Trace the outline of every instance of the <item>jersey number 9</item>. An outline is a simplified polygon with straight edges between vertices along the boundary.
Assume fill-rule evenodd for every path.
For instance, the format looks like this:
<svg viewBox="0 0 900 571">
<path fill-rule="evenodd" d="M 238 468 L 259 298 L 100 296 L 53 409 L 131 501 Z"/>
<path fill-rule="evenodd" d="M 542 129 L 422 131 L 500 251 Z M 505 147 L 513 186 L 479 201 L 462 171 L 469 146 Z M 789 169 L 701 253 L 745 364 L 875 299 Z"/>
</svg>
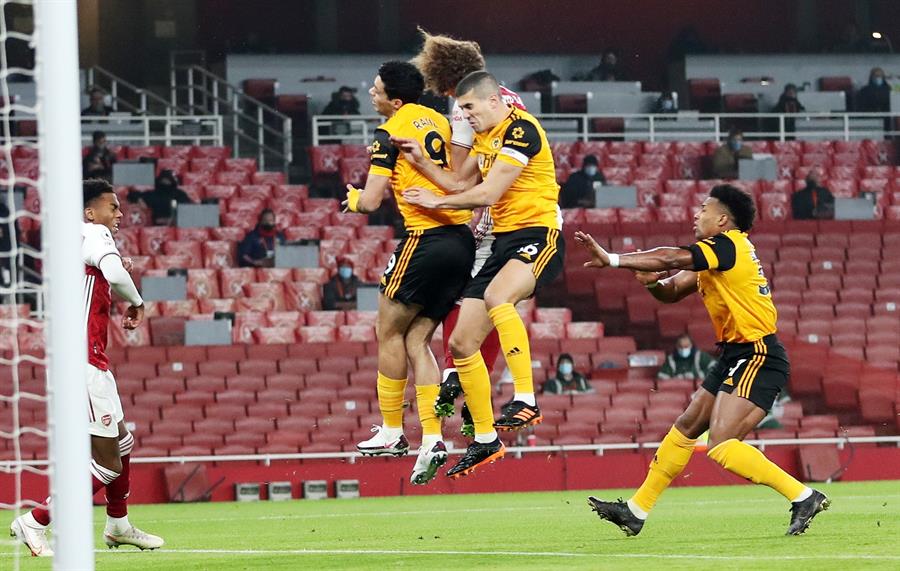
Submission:
<svg viewBox="0 0 900 571">
<path fill-rule="evenodd" d="M 437 131 L 429 131 L 426 135 L 424 141 L 425 150 L 431 159 L 438 165 L 445 168 L 448 164 L 446 154 L 446 146 L 444 141 Z"/>
</svg>

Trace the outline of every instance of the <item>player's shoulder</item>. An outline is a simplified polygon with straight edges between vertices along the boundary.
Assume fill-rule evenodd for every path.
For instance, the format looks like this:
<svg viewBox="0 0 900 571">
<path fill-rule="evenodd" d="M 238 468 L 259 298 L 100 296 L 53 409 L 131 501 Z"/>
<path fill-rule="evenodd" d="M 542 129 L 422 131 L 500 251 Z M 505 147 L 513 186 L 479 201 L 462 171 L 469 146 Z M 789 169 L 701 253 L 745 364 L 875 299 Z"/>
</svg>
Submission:
<svg viewBox="0 0 900 571">
<path fill-rule="evenodd" d="M 501 85 L 500 90 L 501 96 L 506 103 L 515 107 L 522 110 L 526 110 L 527 108 L 519 94 Z"/>
<path fill-rule="evenodd" d="M 113 238 L 109 228 L 104 225 L 84 222 L 82 226 L 82 238 L 88 238 L 108 240 L 112 241 Z"/>
</svg>

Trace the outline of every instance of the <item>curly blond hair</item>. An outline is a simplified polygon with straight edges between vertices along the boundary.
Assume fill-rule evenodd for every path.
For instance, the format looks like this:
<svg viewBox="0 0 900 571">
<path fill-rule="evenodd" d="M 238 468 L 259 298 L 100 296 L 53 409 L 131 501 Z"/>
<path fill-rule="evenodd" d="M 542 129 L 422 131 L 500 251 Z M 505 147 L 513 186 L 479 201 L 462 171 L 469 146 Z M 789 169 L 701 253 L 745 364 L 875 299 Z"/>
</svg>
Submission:
<svg viewBox="0 0 900 571">
<path fill-rule="evenodd" d="M 479 44 L 473 41 L 458 40 L 446 35 L 431 35 L 420 27 L 419 31 L 423 37 L 423 46 L 419 54 L 410 61 L 421 71 L 425 81 L 425 88 L 439 95 L 452 93 L 461 79 L 470 73 L 484 69 L 485 63 Z"/>
</svg>

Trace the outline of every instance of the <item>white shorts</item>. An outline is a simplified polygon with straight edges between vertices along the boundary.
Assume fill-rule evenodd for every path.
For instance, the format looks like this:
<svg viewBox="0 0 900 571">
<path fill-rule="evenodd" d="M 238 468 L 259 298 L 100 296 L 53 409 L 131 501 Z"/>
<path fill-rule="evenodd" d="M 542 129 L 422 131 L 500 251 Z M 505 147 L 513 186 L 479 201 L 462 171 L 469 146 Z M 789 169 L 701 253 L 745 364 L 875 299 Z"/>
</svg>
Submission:
<svg viewBox="0 0 900 571">
<path fill-rule="evenodd" d="M 475 254 L 475 258 L 471 273 L 471 277 L 475 277 L 479 272 L 492 253 L 492 249 L 495 238 L 493 234 L 489 233 L 484 236 L 481 240 Z"/>
<path fill-rule="evenodd" d="M 118 438 L 118 423 L 124 419 L 124 414 L 118 393 L 115 379 L 111 371 L 103 371 L 87 363 L 86 368 L 86 380 L 89 399 L 89 433 L 93 436 L 112 438 Z"/>
</svg>

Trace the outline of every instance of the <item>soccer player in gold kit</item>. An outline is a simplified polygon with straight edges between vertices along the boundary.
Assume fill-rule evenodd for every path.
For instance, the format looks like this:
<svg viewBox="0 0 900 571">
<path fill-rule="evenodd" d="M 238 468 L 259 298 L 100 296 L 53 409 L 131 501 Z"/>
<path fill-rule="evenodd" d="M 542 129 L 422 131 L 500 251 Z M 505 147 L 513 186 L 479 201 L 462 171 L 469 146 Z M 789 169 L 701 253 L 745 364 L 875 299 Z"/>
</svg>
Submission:
<svg viewBox="0 0 900 571">
<path fill-rule="evenodd" d="M 589 235 L 577 231 L 575 238 L 592 255 L 587 267 L 631 269 L 656 299 L 664 303 L 675 303 L 695 292 L 699 292 L 708 311 L 722 349 L 721 357 L 694 395 L 692 401 L 665 437 L 651 463 L 645 482 L 628 501 L 606 502 L 590 496 L 589 503 L 599 516 L 617 525 L 628 535 L 636 535 L 661 494 L 682 471 L 692 456 L 696 439 L 709 429 L 708 456 L 726 469 L 755 483 L 767 485 L 785 497 L 792 505 L 788 535 L 798 535 L 805 531 L 816 514 L 828 508 L 830 501 L 823 493 L 805 486 L 765 457 L 762 452 L 742 441 L 764 417 L 785 385 L 790 374 L 787 353 L 776 336 L 776 313 L 768 283 L 747 233 L 752 226 L 756 212 L 751 196 L 730 185 L 720 185 L 713 188 L 694 218 L 695 244 L 682 248 L 662 247 L 643 252 L 624 254 L 608 253 Z M 681 270 L 671 277 L 665 277 L 670 270 Z"/>
<path fill-rule="evenodd" d="M 480 465 L 502 457 L 505 450 L 495 431 L 517 430 L 542 421 L 542 416 L 535 400 L 529 342 L 526 328 L 515 308 L 516 303 L 533 295 L 537 288 L 553 280 L 561 271 L 564 248 L 557 211 L 558 192 L 553 160 L 544 130 L 533 116 L 506 103 L 496 78 L 484 71 L 476 71 L 463 78 L 456 88 L 457 103 L 475 132 L 472 152 L 464 164 L 453 167 L 453 173 L 439 172 L 431 165 L 427 176 L 443 189 L 463 191 L 441 196 L 426 188 L 409 188 L 402 195 L 408 202 L 430 209 L 469 209 L 490 205 L 496 239 L 490 256 L 465 289 L 458 323 L 450 338 L 450 348 L 475 426 L 475 439 L 459 462 L 446 473 L 451 477 L 465 475 Z M 484 339 L 495 326 L 498 332 L 502 349 L 515 383 L 515 395 L 494 423 L 490 394 L 490 379 L 479 349 Z M 473 186 L 465 181 L 482 180 Z"/>
</svg>

